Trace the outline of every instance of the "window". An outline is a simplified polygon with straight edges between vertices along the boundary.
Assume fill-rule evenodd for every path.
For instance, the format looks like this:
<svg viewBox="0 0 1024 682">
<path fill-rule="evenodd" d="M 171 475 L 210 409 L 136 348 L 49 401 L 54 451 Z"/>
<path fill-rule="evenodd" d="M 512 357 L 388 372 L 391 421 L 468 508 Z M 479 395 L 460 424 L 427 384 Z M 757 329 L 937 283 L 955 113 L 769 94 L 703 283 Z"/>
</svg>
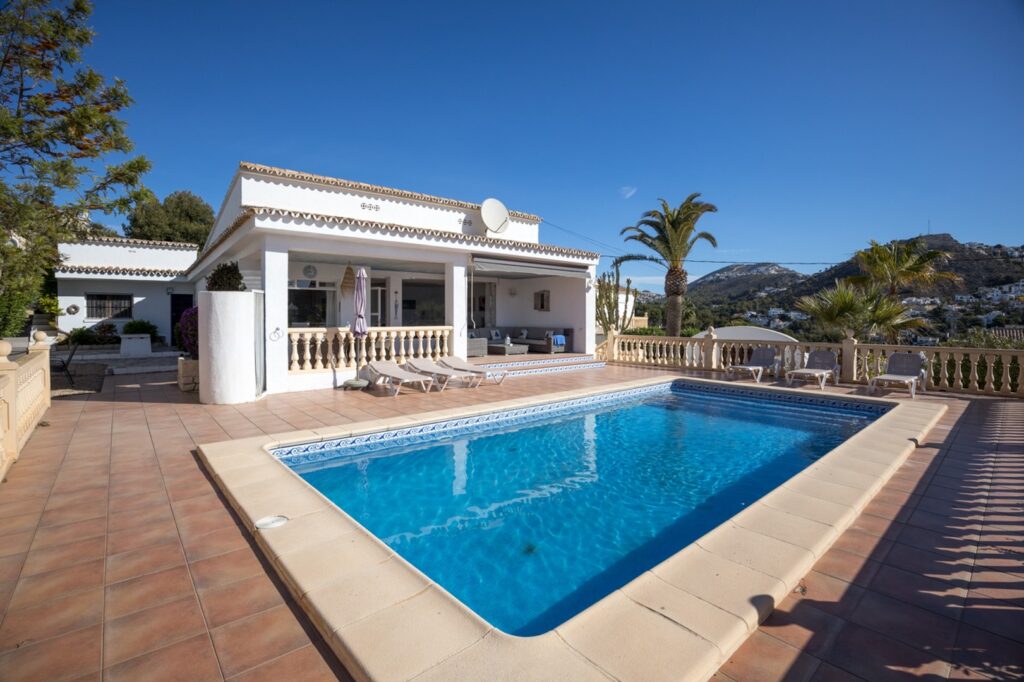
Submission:
<svg viewBox="0 0 1024 682">
<path fill-rule="evenodd" d="M 541 311 L 550 311 L 550 290 L 542 290 L 534 293 L 534 310 Z"/>
<path fill-rule="evenodd" d="M 86 294 L 87 318 L 92 319 L 132 319 L 132 308 L 133 298 L 131 294 Z"/>
</svg>

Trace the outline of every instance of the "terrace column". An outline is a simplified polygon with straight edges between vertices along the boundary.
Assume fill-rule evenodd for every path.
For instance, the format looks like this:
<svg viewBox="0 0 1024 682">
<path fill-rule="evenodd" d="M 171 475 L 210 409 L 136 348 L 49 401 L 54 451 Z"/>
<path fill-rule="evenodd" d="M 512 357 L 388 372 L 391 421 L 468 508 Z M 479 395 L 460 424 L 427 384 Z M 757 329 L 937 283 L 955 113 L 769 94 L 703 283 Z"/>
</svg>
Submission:
<svg viewBox="0 0 1024 682">
<path fill-rule="evenodd" d="M 457 263 L 445 263 L 445 324 L 454 328 L 448 343 L 451 355 L 465 359 L 467 355 L 467 309 L 468 305 L 467 276 L 467 256 L 462 256 Z"/>
<path fill-rule="evenodd" d="M 265 241 L 262 256 L 262 277 L 264 292 L 266 344 L 265 342 L 266 364 L 265 370 L 267 393 L 279 393 L 288 391 L 288 363 L 289 351 L 288 328 L 288 279 L 289 259 L 287 246 L 277 237 L 268 237 Z"/>
<path fill-rule="evenodd" d="M 579 339 L 574 339 L 574 351 L 592 354 L 596 351 L 597 318 L 596 309 L 596 266 L 588 266 L 588 277 L 584 282 L 584 300 L 583 335 L 582 344 Z"/>
<path fill-rule="evenodd" d="M 850 335 L 842 341 L 841 352 L 841 370 L 840 377 L 843 382 L 848 383 L 853 383 L 856 379 L 856 367 L 857 347 L 858 341 Z"/>
</svg>

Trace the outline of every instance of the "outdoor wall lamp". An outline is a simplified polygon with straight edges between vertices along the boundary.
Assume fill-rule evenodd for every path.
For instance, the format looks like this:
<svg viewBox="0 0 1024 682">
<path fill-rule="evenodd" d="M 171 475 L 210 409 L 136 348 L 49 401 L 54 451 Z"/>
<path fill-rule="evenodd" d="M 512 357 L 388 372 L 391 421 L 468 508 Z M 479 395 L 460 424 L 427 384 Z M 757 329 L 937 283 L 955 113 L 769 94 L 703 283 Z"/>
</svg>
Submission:
<svg viewBox="0 0 1024 682">
<path fill-rule="evenodd" d="M 172 287 L 168 287 L 165 289 L 165 293 L 169 295 L 173 294 L 175 290 L 173 286 Z"/>
</svg>

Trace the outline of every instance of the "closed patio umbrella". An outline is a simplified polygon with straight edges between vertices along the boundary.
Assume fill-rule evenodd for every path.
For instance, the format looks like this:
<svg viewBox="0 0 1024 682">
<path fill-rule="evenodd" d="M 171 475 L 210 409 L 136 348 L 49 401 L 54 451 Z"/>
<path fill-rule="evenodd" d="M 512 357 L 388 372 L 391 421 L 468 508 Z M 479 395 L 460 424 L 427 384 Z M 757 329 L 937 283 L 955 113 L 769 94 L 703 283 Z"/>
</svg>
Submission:
<svg viewBox="0 0 1024 682">
<path fill-rule="evenodd" d="M 367 293 L 366 281 L 367 277 L 364 268 L 360 268 L 355 278 L 354 299 L 354 303 L 355 317 L 351 325 L 351 331 L 356 338 L 362 338 L 366 336 L 368 332 L 365 315 L 366 315 Z"/>
</svg>

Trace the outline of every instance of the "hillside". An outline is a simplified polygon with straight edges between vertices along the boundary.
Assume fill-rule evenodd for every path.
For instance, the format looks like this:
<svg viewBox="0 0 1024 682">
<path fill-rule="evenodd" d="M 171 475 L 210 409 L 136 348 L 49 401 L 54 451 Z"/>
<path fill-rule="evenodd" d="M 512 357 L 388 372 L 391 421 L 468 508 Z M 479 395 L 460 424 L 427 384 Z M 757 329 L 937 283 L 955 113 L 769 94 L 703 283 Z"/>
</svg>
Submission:
<svg viewBox="0 0 1024 682">
<path fill-rule="evenodd" d="M 789 307 L 801 296 L 811 294 L 859 271 L 852 258 L 812 275 L 802 275 L 777 264 L 732 265 L 708 274 L 690 285 L 690 294 L 695 302 L 707 305 L 754 300 L 758 291 L 767 293 L 763 298 L 783 307 Z M 937 234 L 922 237 L 929 248 L 942 250 L 950 254 L 950 259 L 943 268 L 960 276 L 963 280 L 958 283 L 941 283 L 932 290 L 913 291 L 906 294 L 951 296 L 958 293 L 973 293 L 980 287 L 1007 283 L 1024 278 L 1024 257 L 1009 258 L 1007 249 L 1001 245 L 965 244 L 958 241 L 949 234 Z M 1011 251 L 1024 252 L 1024 247 L 1011 247 Z"/>
<path fill-rule="evenodd" d="M 804 276 L 794 270 L 772 263 L 730 265 L 703 276 L 689 285 L 688 294 L 695 303 L 709 304 L 752 299 L 760 291 L 768 291 L 785 290 L 803 280 Z"/>
</svg>

